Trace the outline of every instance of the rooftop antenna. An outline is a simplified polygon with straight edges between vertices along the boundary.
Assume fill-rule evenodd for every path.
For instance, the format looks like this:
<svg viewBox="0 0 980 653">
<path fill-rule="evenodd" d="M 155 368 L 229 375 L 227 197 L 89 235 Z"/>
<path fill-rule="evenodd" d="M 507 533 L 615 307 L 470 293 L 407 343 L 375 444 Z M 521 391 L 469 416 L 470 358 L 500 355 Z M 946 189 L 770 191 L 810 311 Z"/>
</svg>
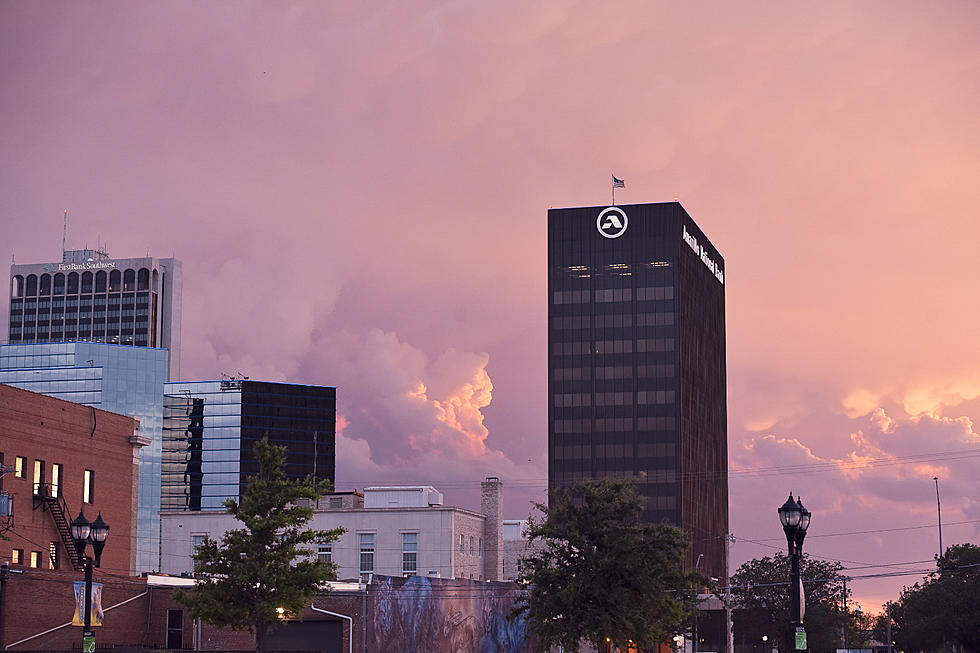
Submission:
<svg viewBox="0 0 980 653">
<path fill-rule="evenodd" d="M 63 261 L 66 250 L 66 239 L 67 233 L 68 215 L 69 211 L 66 207 L 63 214 L 63 241 L 62 243 Z"/>
</svg>

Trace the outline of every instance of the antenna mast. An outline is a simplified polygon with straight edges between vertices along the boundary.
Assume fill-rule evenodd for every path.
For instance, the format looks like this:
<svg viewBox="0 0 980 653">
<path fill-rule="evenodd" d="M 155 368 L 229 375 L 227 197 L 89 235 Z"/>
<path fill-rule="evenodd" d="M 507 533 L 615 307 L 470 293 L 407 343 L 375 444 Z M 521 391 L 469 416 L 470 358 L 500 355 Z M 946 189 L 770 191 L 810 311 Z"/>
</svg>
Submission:
<svg viewBox="0 0 980 653">
<path fill-rule="evenodd" d="M 63 261 L 66 250 L 67 222 L 68 224 L 68 209 L 64 209 L 63 237 L 62 249 L 63 255 Z"/>
</svg>

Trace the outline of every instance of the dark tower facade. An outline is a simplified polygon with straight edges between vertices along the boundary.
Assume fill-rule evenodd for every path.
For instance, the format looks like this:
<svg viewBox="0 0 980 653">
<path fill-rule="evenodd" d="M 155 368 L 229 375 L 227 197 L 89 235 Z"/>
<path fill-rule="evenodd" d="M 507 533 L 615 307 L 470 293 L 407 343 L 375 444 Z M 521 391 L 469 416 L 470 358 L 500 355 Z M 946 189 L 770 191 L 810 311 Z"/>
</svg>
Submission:
<svg viewBox="0 0 980 653">
<path fill-rule="evenodd" d="M 646 503 L 644 518 L 651 523 L 666 521 L 687 530 L 691 539 L 690 563 L 711 576 L 727 578 L 724 539 L 728 532 L 726 364 L 724 260 L 679 202 L 619 206 L 552 209 L 548 213 L 549 369 L 549 486 L 551 493 L 584 481 L 609 477 L 634 479 Z"/>
<path fill-rule="evenodd" d="M 160 489 L 162 511 L 194 511 L 222 509 L 226 498 L 240 498 L 250 479 L 260 470 L 254 452 L 254 444 L 267 436 L 272 444 L 286 447 L 285 475 L 293 479 L 313 478 L 333 482 L 335 478 L 336 387 L 267 382 L 243 379 L 230 379 L 218 381 L 165 383 L 163 429 L 163 456 Z"/>
</svg>

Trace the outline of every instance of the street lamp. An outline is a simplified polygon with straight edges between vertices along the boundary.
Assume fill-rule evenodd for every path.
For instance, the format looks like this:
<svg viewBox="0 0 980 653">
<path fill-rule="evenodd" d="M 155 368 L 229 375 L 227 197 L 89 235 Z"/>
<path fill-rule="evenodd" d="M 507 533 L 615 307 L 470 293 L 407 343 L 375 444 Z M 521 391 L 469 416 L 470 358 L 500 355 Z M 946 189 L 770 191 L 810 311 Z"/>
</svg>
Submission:
<svg viewBox="0 0 980 653">
<path fill-rule="evenodd" d="M 803 543 L 810 521 L 811 513 L 804 508 L 800 499 L 794 500 L 791 493 L 788 499 L 778 510 L 779 518 L 786 536 L 791 564 L 790 618 L 793 629 L 791 633 L 790 650 L 806 650 L 806 638 L 803 626 L 803 619 L 805 612 L 803 602 L 802 585 L 800 575 L 800 559 Z"/>
<path fill-rule="evenodd" d="M 83 558 L 85 575 L 85 587 L 83 644 L 82 649 L 83 653 L 94 653 L 95 647 L 95 638 L 91 623 L 92 586 L 93 578 L 93 559 L 85 555 L 86 544 L 91 542 L 94 555 L 94 566 L 100 566 L 101 557 L 110 529 L 109 525 L 104 521 L 100 511 L 95 522 L 88 522 L 82 509 L 77 517 L 71 524 L 71 532 L 79 556 Z"/>
</svg>

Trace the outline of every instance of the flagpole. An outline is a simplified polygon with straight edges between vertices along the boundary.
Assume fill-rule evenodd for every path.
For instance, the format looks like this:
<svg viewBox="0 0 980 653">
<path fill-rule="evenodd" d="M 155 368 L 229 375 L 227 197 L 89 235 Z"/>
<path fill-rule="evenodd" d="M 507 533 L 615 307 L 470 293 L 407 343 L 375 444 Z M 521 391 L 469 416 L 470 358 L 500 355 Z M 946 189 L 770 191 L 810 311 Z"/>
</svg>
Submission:
<svg viewBox="0 0 980 653">
<path fill-rule="evenodd" d="M 614 177 L 611 181 L 612 185 L 612 190 L 611 188 L 612 194 L 612 206 L 615 206 L 615 182 Z"/>
</svg>

